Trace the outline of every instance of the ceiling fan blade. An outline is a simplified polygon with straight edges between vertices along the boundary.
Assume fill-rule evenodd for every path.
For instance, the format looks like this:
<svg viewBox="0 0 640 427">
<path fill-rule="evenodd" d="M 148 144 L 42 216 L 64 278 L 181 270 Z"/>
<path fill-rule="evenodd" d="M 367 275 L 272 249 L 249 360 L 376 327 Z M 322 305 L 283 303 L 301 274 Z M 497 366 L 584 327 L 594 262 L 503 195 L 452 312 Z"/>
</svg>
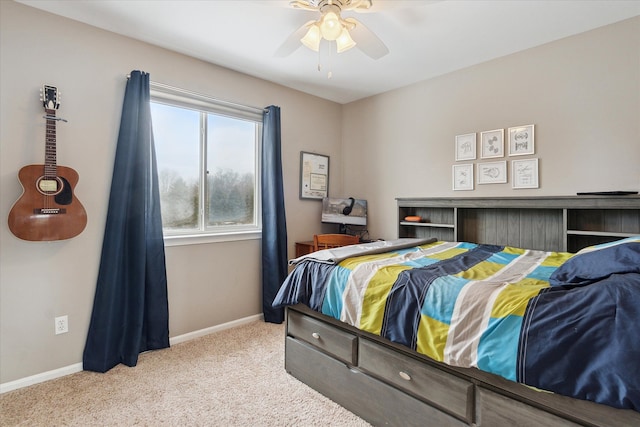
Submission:
<svg viewBox="0 0 640 427">
<path fill-rule="evenodd" d="M 304 0 L 294 0 L 289 3 L 291 7 L 298 9 L 313 11 L 318 11 L 318 7 L 317 4 Z"/>
<path fill-rule="evenodd" d="M 376 60 L 388 54 L 389 50 L 382 40 L 379 38 L 361 22 L 353 18 L 346 18 L 345 20 L 355 25 L 355 27 L 349 32 L 356 43 L 356 47 L 368 56 Z"/>
<path fill-rule="evenodd" d="M 300 39 L 305 35 L 308 30 L 309 26 L 316 22 L 312 20 L 306 23 L 292 33 L 282 44 L 276 51 L 274 55 L 277 57 L 285 57 L 291 54 L 296 50 L 302 45 Z"/>
<path fill-rule="evenodd" d="M 371 8 L 373 4 L 372 0 L 340 0 L 337 4 L 342 11 L 352 10 L 359 11 L 366 11 Z M 320 6 L 323 2 L 320 0 L 292 0 L 288 3 L 292 8 L 313 11 L 320 11 Z"/>
<path fill-rule="evenodd" d="M 423 7 L 431 4 L 440 2 L 445 0 L 422 0 L 418 1 L 414 0 L 376 0 L 368 7 L 361 7 L 353 9 L 357 12 L 364 13 L 377 13 L 383 11 L 414 9 L 418 7 Z"/>
<path fill-rule="evenodd" d="M 363 11 L 367 11 L 371 8 L 373 4 L 372 0 L 351 0 L 347 2 L 343 2 L 342 10 L 348 10 Z"/>
</svg>

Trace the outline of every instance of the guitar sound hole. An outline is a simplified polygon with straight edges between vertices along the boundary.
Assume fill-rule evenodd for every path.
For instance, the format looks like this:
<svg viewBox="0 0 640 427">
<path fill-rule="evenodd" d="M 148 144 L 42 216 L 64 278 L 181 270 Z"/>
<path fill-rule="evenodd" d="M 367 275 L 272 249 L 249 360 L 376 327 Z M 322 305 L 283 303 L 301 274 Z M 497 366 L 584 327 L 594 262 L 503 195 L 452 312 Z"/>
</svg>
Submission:
<svg viewBox="0 0 640 427">
<path fill-rule="evenodd" d="M 64 188 L 64 184 L 60 177 L 49 178 L 42 176 L 36 182 L 36 187 L 39 192 L 44 195 L 50 196 L 54 196 L 62 192 Z"/>
</svg>

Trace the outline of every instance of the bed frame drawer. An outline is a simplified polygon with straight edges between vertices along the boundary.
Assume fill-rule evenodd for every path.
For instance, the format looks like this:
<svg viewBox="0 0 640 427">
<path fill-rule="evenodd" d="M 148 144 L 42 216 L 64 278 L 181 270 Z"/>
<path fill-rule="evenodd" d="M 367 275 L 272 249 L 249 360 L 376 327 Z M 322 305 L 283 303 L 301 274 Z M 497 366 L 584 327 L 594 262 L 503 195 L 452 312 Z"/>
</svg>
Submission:
<svg viewBox="0 0 640 427">
<path fill-rule="evenodd" d="M 287 334 L 308 343 L 351 365 L 357 365 L 357 337 L 349 332 L 336 328 L 326 323 L 302 315 L 296 312 L 288 310 Z"/>
<path fill-rule="evenodd" d="M 473 384 L 465 380 L 438 370 L 429 366 L 422 361 L 400 354 L 362 337 L 359 341 L 359 367 L 368 373 L 433 404 L 470 423 L 473 417 Z"/>
<path fill-rule="evenodd" d="M 525 403 L 519 402 L 501 395 L 479 387 L 477 393 L 476 412 L 477 410 L 477 425 L 487 427 L 515 426 L 522 427 L 578 427 L 582 425 L 538 409 Z"/>
<path fill-rule="evenodd" d="M 365 374 L 355 368 L 351 368 L 302 341 L 287 336 L 285 347 L 285 369 L 293 376 L 367 421 L 375 426 L 420 426 L 431 425 L 441 427 L 461 427 L 469 425 L 418 400 Z"/>
</svg>

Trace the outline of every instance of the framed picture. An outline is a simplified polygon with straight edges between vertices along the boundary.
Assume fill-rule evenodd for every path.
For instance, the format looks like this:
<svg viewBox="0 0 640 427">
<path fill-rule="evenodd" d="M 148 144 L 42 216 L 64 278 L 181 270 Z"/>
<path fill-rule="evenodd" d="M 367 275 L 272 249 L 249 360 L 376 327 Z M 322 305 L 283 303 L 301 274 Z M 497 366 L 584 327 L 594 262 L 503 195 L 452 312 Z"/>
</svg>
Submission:
<svg viewBox="0 0 640 427">
<path fill-rule="evenodd" d="M 534 154 L 534 125 L 528 125 L 524 126 L 512 127 L 508 128 L 509 148 L 509 156 L 524 155 Z"/>
<path fill-rule="evenodd" d="M 461 164 L 453 165 L 452 170 L 453 190 L 473 190 L 474 186 L 473 163 L 467 164 Z"/>
<path fill-rule="evenodd" d="M 504 131 L 505 130 L 501 129 L 496 130 L 481 132 L 481 158 L 495 158 L 504 156 Z"/>
<path fill-rule="evenodd" d="M 478 163 L 477 170 L 477 180 L 478 184 L 479 184 L 507 183 L 507 161 L 499 161 L 497 162 Z"/>
<path fill-rule="evenodd" d="M 329 156 L 306 152 L 301 151 L 300 158 L 300 199 L 315 199 L 320 200 L 328 196 L 329 174 Z"/>
<path fill-rule="evenodd" d="M 512 180 L 512 188 L 516 189 L 521 188 L 539 188 L 538 177 L 538 158 L 533 159 L 519 160 L 511 160 Z"/>
<path fill-rule="evenodd" d="M 468 134 L 462 135 L 457 135 L 455 138 L 455 161 L 470 160 L 476 159 L 476 133 L 472 133 Z"/>
</svg>

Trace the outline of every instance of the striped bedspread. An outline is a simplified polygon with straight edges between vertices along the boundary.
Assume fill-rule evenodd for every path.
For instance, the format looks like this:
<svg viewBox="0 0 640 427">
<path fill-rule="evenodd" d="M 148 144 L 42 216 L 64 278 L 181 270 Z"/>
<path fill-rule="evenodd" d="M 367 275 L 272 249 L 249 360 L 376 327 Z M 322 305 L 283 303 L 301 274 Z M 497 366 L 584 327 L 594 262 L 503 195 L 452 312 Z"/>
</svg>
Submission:
<svg viewBox="0 0 640 427">
<path fill-rule="evenodd" d="M 277 296 L 274 306 L 303 303 L 315 310 L 363 330 L 376 334 L 452 366 L 473 367 L 539 388 L 623 408 L 640 409 L 640 378 L 625 379 L 625 372 L 640 372 L 640 267 L 630 267 L 605 288 L 597 286 L 612 275 L 587 283 L 557 282 L 559 267 L 578 257 L 568 253 L 536 251 L 510 247 L 438 241 L 417 246 L 368 255 L 351 257 L 334 264 L 315 262 L 311 259 L 301 261 L 286 279 Z M 640 239 L 633 241 L 631 262 L 640 265 Z M 603 362 L 609 372 L 594 372 L 603 368 Z M 631 323 L 620 326 L 621 319 Z"/>
</svg>

